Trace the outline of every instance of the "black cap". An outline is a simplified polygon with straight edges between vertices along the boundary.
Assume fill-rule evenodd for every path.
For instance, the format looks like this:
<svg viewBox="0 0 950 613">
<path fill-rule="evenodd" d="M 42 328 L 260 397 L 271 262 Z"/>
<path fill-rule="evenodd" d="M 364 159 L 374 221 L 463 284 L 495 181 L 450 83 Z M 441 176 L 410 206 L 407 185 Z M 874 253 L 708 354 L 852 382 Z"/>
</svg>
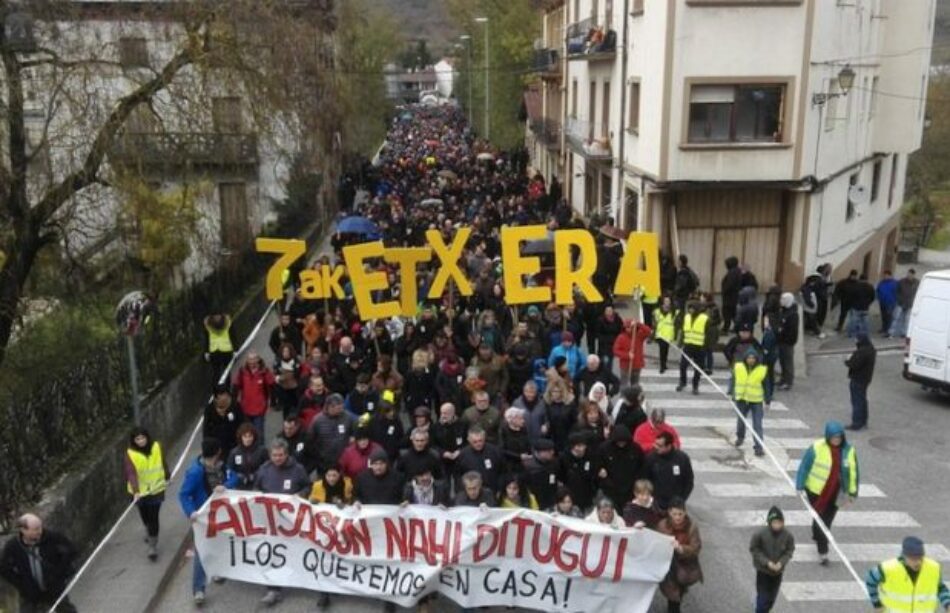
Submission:
<svg viewBox="0 0 950 613">
<path fill-rule="evenodd" d="M 368 427 L 364 426 L 360 426 L 355 429 L 354 434 L 354 439 L 370 439 L 370 431 Z"/>
<path fill-rule="evenodd" d="M 568 440 L 568 444 L 572 447 L 576 445 L 582 444 L 586 445 L 588 441 L 586 436 L 580 432 L 574 432 L 569 435 Z"/>
<path fill-rule="evenodd" d="M 385 450 L 381 449 L 377 449 L 371 453 L 369 459 L 370 463 L 381 461 L 389 463 L 389 458 Z"/>
<path fill-rule="evenodd" d="M 221 445 L 218 439 L 214 438 L 206 438 L 202 440 L 201 449 L 201 458 L 211 458 L 217 456 L 221 450 Z"/>
<path fill-rule="evenodd" d="M 228 383 L 216 383 L 213 388 L 213 394 L 216 396 L 227 393 L 227 395 L 231 393 L 230 387 Z"/>
<path fill-rule="evenodd" d="M 554 450 L 554 444 L 551 440 L 542 438 L 538 440 L 534 443 L 534 449 L 537 451 L 545 451 Z"/>
<path fill-rule="evenodd" d="M 742 322 L 739 327 L 739 331 L 753 332 L 753 324 L 749 322 Z"/>
<path fill-rule="evenodd" d="M 772 506 L 769 510 L 767 514 L 767 523 L 771 524 L 771 522 L 775 520 L 784 521 L 784 515 L 780 508 L 776 506 Z"/>
</svg>

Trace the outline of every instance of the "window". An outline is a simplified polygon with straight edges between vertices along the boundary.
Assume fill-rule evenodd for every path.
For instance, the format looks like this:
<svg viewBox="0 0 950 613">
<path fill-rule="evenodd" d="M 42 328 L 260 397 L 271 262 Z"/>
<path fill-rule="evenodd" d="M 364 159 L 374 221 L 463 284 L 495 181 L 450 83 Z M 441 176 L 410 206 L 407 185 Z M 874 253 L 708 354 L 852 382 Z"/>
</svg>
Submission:
<svg viewBox="0 0 950 613">
<path fill-rule="evenodd" d="M 610 117 L 610 106 L 611 102 L 610 91 L 610 81 L 605 81 L 603 85 L 602 110 L 602 116 L 600 136 L 606 139 L 609 135 Z"/>
<path fill-rule="evenodd" d="M 780 84 L 745 85 L 696 85 L 691 88 L 689 112 L 688 143 L 698 143 L 782 142 L 782 117 L 785 86 Z"/>
<path fill-rule="evenodd" d="M 604 15 L 604 23 L 606 30 L 612 29 L 613 25 L 612 21 L 613 19 L 613 0 L 605 0 L 604 5 L 605 14 Z"/>
<path fill-rule="evenodd" d="M 240 99 L 236 97 L 222 97 L 213 99 L 212 112 L 212 116 L 214 131 L 220 133 L 240 133 L 242 129 Z"/>
<path fill-rule="evenodd" d="M 624 229 L 628 231 L 634 231 L 638 229 L 639 201 L 639 193 L 629 188 L 626 188 L 624 201 L 625 205 Z"/>
<path fill-rule="evenodd" d="M 899 154 L 893 154 L 889 182 L 888 207 L 889 209 L 893 204 L 895 195 L 896 183 L 898 175 L 899 159 Z"/>
<path fill-rule="evenodd" d="M 873 168 L 871 192 L 871 199 L 870 197 L 871 204 L 877 202 L 880 189 L 880 184 L 882 177 L 883 160 L 879 159 L 874 163 Z"/>
<path fill-rule="evenodd" d="M 120 64 L 124 68 L 149 67 L 149 59 L 146 41 L 144 38 L 130 37 L 124 37 L 119 39 L 119 54 Z"/>
<path fill-rule="evenodd" d="M 868 118 L 869 120 L 873 118 L 876 112 L 877 108 L 877 97 L 878 99 L 877 91 L 879 83 L 879 77 L 875 76 L 872 80 L 871 84 L 870 93 L 869 116 Z"/>
<path fill-rule="evenodd" d="M 631 12 L 631 16 L 636 16 L 643 15 L 644 11 L 644 0 L 633 0 Z"/>
<path fill-rule="evenodd" d="M 629 82 L 628 105 L 628 112 L 627 129 L 632 132 L 638 133 L 639 127 L 640 99 L 640 82 Z"/>
<path fill-rule="evenodd" d="M 851 200 L 851 188 L 857 186 L 859 181 L 860 175 L 858 171 L 849 177 L 849 186 L 846 192 L 846 221 L 849 221 L 853 219 L 855 215 L 855 207 Z"/>
<path fill-rule="evenodd" d="M 578 83 L 576 79 L 572 81 L 571 96 L 571 118 L 577 119 L 578 95 Z"/>
<path fill-rule="evenodd" d="M 219 193 L 221 241 L 223 247 L 230 252 L 240 252 L 247 248 L 250 242 L 250 231 L 248 220 L 247 190 L 245 183 L 220 183 L 219 188 Z"/>
</svg>

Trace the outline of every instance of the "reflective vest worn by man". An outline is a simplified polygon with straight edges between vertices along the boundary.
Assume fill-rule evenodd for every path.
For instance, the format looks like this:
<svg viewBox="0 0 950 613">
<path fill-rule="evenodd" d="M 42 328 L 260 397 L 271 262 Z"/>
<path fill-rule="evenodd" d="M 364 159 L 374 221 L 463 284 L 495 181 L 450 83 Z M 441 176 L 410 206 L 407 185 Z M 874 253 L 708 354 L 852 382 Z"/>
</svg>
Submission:
<svg viewBox="0 0 950 613">
<path fill-rule="evenodd" d="M 941 579 L 941 567 L 939 563 L 925 556 L 923 541 L 916 537 L 910 536 L 904 539 L 900 557 L 885 561 L 868 572 L 866 582 L 868 593 L 875 610 L 890 613 L 934 613 L 939 610 L 950 611 L 950 591 Z"/>
<path fill-rule="evenodd" d="M 683 341 L 685 345 L 703 348 L 705 344 L 705 328 L 709 317 L 704 313 L 696 315 L 689 313 L 684 317 L 683 330 Z"/>
<path fill-rule="evenodd" d="M 751 368 L 744 362 L 737 362 L 734 366 L 734 400 L 738 402 L 746 402 L 752 404 L 759 404 L 763 403 L 765 398 L 764 383 L 768 370 L 765 365 L 759 364 Z"/>
</svg>

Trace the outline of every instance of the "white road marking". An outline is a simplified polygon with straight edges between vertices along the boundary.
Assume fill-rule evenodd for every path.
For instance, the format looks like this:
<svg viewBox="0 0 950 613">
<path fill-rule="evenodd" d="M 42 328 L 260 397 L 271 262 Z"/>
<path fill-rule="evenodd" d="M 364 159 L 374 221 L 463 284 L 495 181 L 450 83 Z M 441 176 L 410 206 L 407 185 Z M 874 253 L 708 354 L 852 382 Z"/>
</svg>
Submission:
<svg viewBox="0 0 950 613">
<path fill-rule="evenodd" d="M 742 464 L 728 464 L 712 460 L 692 460 L 692 466 L 694 473 L 749 473 L 757 469 L 754 466 Z"/>
<path fill-rule="evenodd" d="M 689 452 L 693 450 L 711 450 L 736 449 L 730 441 L 719 437 L 701 437 L 681 436 L 681 441 L 682 447 L 685 451 Z M 775 438 L 766 436 L 766 444 L 770 446 L 776 446 L 781 447 L 787 450 L 804 450 L 811 446 L 815 440 L 814 438 L 785 438 L 781 437 Z M 747 436 L 746 445 L 750 445 L 751 437 Z M 733 427 L 735 424 L 735 420 L 731 420 Z"/>
<path fill-rule="evenodd" d="M 899 555 L 900 551 L 900 541 L 889 543 L 838 543 L 844 554 L 853 562 L 880 562 Z M 816 547 L 813 543 L 796 543 L 796 548 L 791 562 L 818 562 L 819 558 Z M 928 543 L 924 546 L 927 557 L 943 562 L 950 561 L 950 550 L 945 545 Z M 832 550 L 830 557 L 833 561 L 838 558 Z"/>
<path fill-rule="evenodd" d="M 731 428 L 735 426 L 736 422 L 736 417 L 710 417 L 682 416 L 676 415 L 667 417 L 667 422 L 674 427 L 698 427 Z M 781 418 L 772 419 L 766 418 L 764 422 L 764 428 L 783 429 L 809 429 L 809 425 L 799 419 Z"/>
<path fill-rule="evenodd" d="M 676 392 L 677 383 L 672 383 L 641 382 L 640 385 L 643 391 L 648 394 L 663 393 L 672 393 Z M 706 383 L 701 383 L 699 387 L 700 392 L 704 394 L 715 394 L 716 398 L 721 398 L 721 395 L 712 387 Z M 691 395 L 691 384 L 688 383 L 686 388 L 679 393 L 687 397 Z"/>
<path fill-rule="evenodd" d="M 880 511 L 839 511 L 833 524 L 833 528 L 846 527 L 891 528 L 919 527 L 919 523 L 906 512 Z M 725 511 L 725 518 L 728 525 L 734 527 L 761 527 L 767 514 L 766 509 L 748 511 Z M 812 521 L 811 515 L 806 511 L 791 510 L 785 512 L 786 526 L 810 526 Z"/>
<path fill-rule="evenodd" d="M 854 581 L 814 581 L 802 582 L 784 581 L 781 588 L 782 595 L 789 601 L 867 601 L 868 597 L 864 589 Z"/>
<path fill-rule="evenodd" d="M 722 409 L 733 410 L 732 402 L 724 399 L 678 398 L 663 397 L 663 398 L 648 399 L 647 404 L 649 408 L 662 408 L 668 412 L 676 410 L 718 410 Z M 772 402 L 770 408 L 766 411 L 766 415 L 772 411 L 785 412 L 789 411 L 789 407 L 780 402 Z"/>
<path fill-rule="evenodd" d="M 786 496 L 795 496 L 796 494 L 793 488 L 785 482 L 772 481 L 760 483 L 725 483 L 703 484 L 707 491 L 714 497 L 737 498 L 768 498 Z M 861 484 L 859 492 L 861 498 L 886 498 L 885 494 L 878 486 L 871 484 Z"/>
<path fill-rule="evenodd" d="M 677 367 L 669 369 L 661 375 L 657 369 L 647 369 L 641 370 L 641 382 L 648 379 L 679 379 L 679 374 L 678 361 Z M 723 383 L 727 382 L 729 378 L 728 371 L 721 373 L 715 371 L 711 378 L 718 383 Z M 688 380 L 692 376 L 692 369 L 688 373 Z"/>
</svg>

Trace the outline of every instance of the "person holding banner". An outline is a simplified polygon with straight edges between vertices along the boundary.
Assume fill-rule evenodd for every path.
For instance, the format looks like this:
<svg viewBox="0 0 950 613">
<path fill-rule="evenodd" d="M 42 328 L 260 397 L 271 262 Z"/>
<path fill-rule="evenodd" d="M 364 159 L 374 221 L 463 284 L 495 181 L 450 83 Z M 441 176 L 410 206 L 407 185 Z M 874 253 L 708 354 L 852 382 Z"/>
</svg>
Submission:
<svg viewBox="0 0 950 613">
<path fill-rule="evenodd" d="M 703 581 L 703 574 L 699 559 L 702 543 L 698 527 L 691 519 L 687 513 L 684 500 L 678 497 L 670 500 L 667 517 L 661 520 L 656 531 L 674 537 L 674 554 L 669 572 L 660 584 L 660 590 L 668 601 L 668 613 L 680 613 L 682 600 L 691 585 Z"/>
<path fill-rule="evenodd" d="M 369 457 L 369 470 L 361 472 L 355 479 L 354 496 L 356 501 L 362 504 L 382 504 L 397 505 L 401 503 L 404 483 L 400 474 L 391 468 L 388 454 L 383 450 L 377 450 Z"/>
<path fill-rule="evenodd" d="M 644 343 L 649 339 L 653 332 L 648 326 L 632 319 L 625 321 L 622 333 L 616 337 L 613 347 L 613 353 L 618 358 L 621 372 L 625 374 L 626 378 L 631 385 L 639 384 L 640 374 L 645 365 Z"/>
<path fill-rule="evenodd" d="M 600 525 L 608 526 L 614 529 L 621 529 L 625 527 L 624 521 L 620 515 L 616 510 L 615 503 L 606 497 L 602 497 L 597 503 L 594 509 L 585 517 L 586 521 Z"/>
<path fill-rule="evenodd" d="M 237 475 L 226 468 L 221 459 L 220 443 L 215 439 L 203 439 L 201 447 L 201 454 L 186 471 L 178 497 L 180 505 L 186 517 L 194 522 L 199 510 L 213 493 L 235 488 L 238 483 Z M 200 608 L 205 603 L 206 575 L 196 548 L 193 558 L 193 576 L 192 585 L 194 604 Z"/>
</svg>

